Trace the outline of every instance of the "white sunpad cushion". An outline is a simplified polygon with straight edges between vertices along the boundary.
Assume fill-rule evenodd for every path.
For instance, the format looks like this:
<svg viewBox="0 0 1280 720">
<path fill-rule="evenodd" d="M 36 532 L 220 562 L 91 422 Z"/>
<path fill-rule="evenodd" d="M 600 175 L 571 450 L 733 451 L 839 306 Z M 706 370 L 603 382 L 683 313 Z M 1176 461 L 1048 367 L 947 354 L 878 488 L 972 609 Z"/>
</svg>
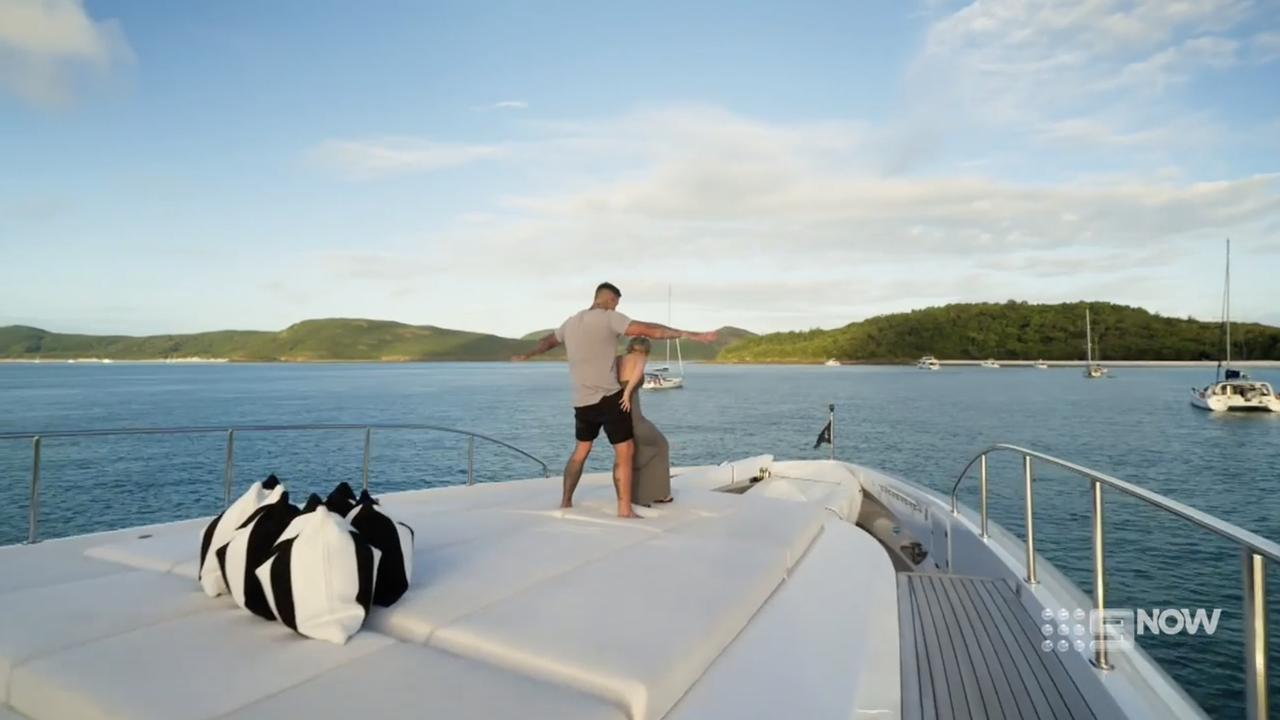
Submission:
<svg viewBox="0 0 1280 720">
<path fill-rule="evenodd" d="M 193 550 L 191 539 L 193 530 L 199 530 L 205 527 L 208 520 L 197 520 L 154 528 L 140 528 L 128 536 L 115 538 L 110 542 L 95 545 L 84 550 L 84 556 L 119 564 L 131 568 L 171 574 L 181 564 L 193 564 L 198 572 L 198 555 Z"/>
<path fill-rule="evenodd" d="M 180 618 L 71 648 L 26 664 L 13 671 L 9 704 L 34 720 L 201 720 L 215 718 L 279 692 L 326 671 L 350 663 L 395 641 L 375 633 L 362 633 L 343 646 L 304 641 L 278 623 L 264 623 L 235 607 Z"/>
<path fill-rule="evenodd" d="M 8 684 L 13 668 L 31 659 L 90 641 L 181 616 L 212 609 L 216 605 L 184 580 L 173 576 L 145 571 L 128 570 L 121 573 L 52 586 L 33 588 L 0 595 L 0 703 L 8 696 Z"/>
<path fill-rule="evenodd" d="M 476 612 L 435 631 L 429 645 L 587 692 L 625 706 L 634 720 L 659 719 L 733 639 L 784 578 L 786 567 L 784 552 L 740 541 L 666 535 L 625 548 Z"/>
<path fill-rule="evenodd" d="M 385 495 L 379 498 L 385 509 L 399 517 L 406 517 L 410 508 L 436 512 L 453 512 L 467 510 L 524 508 L 554 508 L 559 504 L 562 482 L 560 478 L 538 478 L 518 481 L 480 483 L 472 486 L 460 485 L 432 488 L 425 490 L 404 492 Z"/>
<path fill-rule="evenodd" d="M 369 627 L 405 641 L 424 642 L 442 625 L 544 581 L 554 582 L 557 575 L 593 561 L 619 549 L 652 538 L 654 532 L 644 529 L 643 522 L 627 521 L 618 526 L 561 519 L 478 542 L 453 545 L 418 555 L 414 585 L 392 608 L 374 608 L 369 619 Z"/>
<path fill-rule="evenodd" d="M 414 545 L 416 553 L 430 553 L 438 549 L 457 544 L 490 539 L 520 531 L 548 522 L 554 518 L 550 514 L 530 511 L 499 509 L 481 509 L 462 511 L 441 511 L 421 506 L 384 504 L 388 512 L 414 529 Z"/>
<path fill-rule="evenodd" d="M 897 579 L 892 563 L 874 538 L 849 523 L 833 518 L 826 520 L 823 532 L 787 581 L 669 714 L 667 720 L 698 720 L 709 717 L 758 718 L 884 718 L 897 716 L 901 702 L 898 648 Z M 762 658 L 785 658 L 784 662 L 761 662 Z M 838 608 L 838 612 L 821 612 L 822 608 Z"/>
<path fill-rule="evenodd" d="M 617 504 L 613 491 L 610 487 L 606 493 L 604 489 L 575 501 L 574 508 L 554 512 L 561 518 L 583 522 L 598 523 L 620 527 L 640 526 L 644 530 L 657 534 L 708 518 L 734 514 L 742 508 L 741 496 L 726 493 L 710 492 L 685 493 L 673 489 L 673 502 L 655 504 L 651 507 L 636 506 L 634 510 L 642 517 L 641 521 L 617 517 Z"/>
<path fill-rule="evenodd" d="M 413 575 L 414 533 L 409 526 L 394 520 L 380 509 L 376 500 L 365 490 L 361 494 L 356 505 L 346 518 L 352 527 L 373 547 L 381 553 L 377 574 L 374 581 L 373 604 L 387 608 L 395 603 L 409 587 Z"/>
<path fill-rule="evenodd" d="M 275 476 L 271 475 L 263 482 L 254 484 L 225 510 L 209 523 L 202 534 L 200 549 L 200 583 L 206 594 L 212 597 L 225 593 L 228 589 L 217 562 L 216 550 L 228 542 L 236 531 L 260 505 L 278 500 L 285 490 Z"/>
<path fill-rule="evenodd" d="M 0 547 L 0 595 L 24 589 L 53 585 L 131 571 L 125 565 L 82 556 L 82 545 L 64 540 L 51 540 L 32 545 Z"/>
<path fill-rule="evenodd" d="M 821 530 L 824 522 L 830 515 L 822 506 L 764 497 L 751 497 L 752 490 L 743 496 L 733 496 L 741 506 L 736 513 L 704 519 L 674 528 L 672 533 L 701 537 L 726 537 L 773 546 L 786 552 L 788 568 L 795 565 L 804 554 Z"/>
<path fill-rule="evenodd" d="M 255 571 L 263 589 L 272 614 L 287 626 L 305 636 L 340 644 L 344 643 L 361 628 L 369 612 L 380 553 L 351 529 L 345 519 L 320 506 L 298 516 L 288 527 L 268 558 Z"/>
<path fill-rule="evenodd" d="M 426 647 L 396 643 L 366 656 L 358 662 L 326 672 L 302 684 L 230 714 L 226 720 L 277 720 L 281 718 L 343 717 L 364 720 L 391 720 L 409 717 L 438 718 L 450 720 L 488 720 L 492 718 L 545 718 L 559 720 L 626 720 L 626 714 L 616 706 L 568 688 L 555 686 Z"/>
</svg>

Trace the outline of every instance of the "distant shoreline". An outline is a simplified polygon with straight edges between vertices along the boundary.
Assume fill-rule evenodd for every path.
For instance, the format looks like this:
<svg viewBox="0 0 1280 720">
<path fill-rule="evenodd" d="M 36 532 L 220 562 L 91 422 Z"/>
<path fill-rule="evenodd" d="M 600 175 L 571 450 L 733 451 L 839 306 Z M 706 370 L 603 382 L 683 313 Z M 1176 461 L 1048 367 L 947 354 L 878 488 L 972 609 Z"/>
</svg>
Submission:
<svg viewBox="0 0 1280 720">
<path fill-rule="evenodd" d="M 48 358 L 0 358 L 0 363 L 27 364 L 83 364 L 90 365 L 113 364 L 203 364 L 236 362 L 227 358 L 217 358 L 129 359 L 107 358 L 63 358 L 52 357 Z"/>
<path fill-rule="evenodd" d="M 1097 362 L 1104 367 L 1157 368 L 1215 368 L 1219 363 L 1215 360 L 1199 361 L 1187 360 L 1118 360 Z M 1084 360 L 1003 360 L 996 358 L 995 362 L 1003 368 L 1033 368 L 1037 362 L 1042 362 L 1050 368 L 1083 368 L 1089 363 Z M 777 361 L 713 361 L 707 364 L 733 365 L 791 365 L 824 366 L 825 360 L 779 360 Z M 841 366 L 914 366 L 915 360 L 909 361 L 841 361 Z M 1280 368 L 1280 360 L 1256 360 L 1254 361 L 1232 361 L 1232 367 L 1247 368 Z M 944 367 L 980 367 L 985 360 L 971 359 L 939 359 L 939 364 Z"/>
<path fill-rule="evenodd" d="M 509 363 L 502 359 L 473 360 L 463 359 L 431 359 L 415 360 L 393 359 L 268 359 L 256 360 L 221 358 L 155 359 L 48 358 L 39 360 L 28 358 L 0 358 L 0 364 L 97 365 L 190 365 L 213 364 L 290 364 L 311 365 L 334 364 L 387 364 L 494 363 Z M 1100 362 L 1103 367 L 1124 368 L 1216 368 L 1219 361 L 1116 360 Z M 796 366 L 823 366 L 825 361 L 811 360 L 739 361 L 698 360 L 686 361 L 685 365 Z M 914 365 L 914 361 L 842 361 L 840 366 L 863 366 L 898 367 Z M 1280 369 L 1280 361 L 1276 360 L 1232 361 L 1232 367 L 1245 368 Z M 1084 368 L 1088 363 L 1083 360 L 1043 360 L 1049 368 Z M 965 359 L 954 360 L 940 359 L 939 363 L 944 367 L 978 367 L 985 361 Z M 1039 361 L 995 359 L 1002 368 L 1032 368 Z M 550 358 L 526 361 L 530 363 L 564 363 L 565 359 Z"/>
</svg>

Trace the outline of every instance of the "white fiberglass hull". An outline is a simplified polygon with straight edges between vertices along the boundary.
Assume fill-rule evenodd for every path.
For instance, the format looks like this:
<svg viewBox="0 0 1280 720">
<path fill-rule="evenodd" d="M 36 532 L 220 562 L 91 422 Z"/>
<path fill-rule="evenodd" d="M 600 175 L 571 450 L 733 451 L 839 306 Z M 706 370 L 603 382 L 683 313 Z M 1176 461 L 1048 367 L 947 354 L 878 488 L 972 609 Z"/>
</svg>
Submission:
<svg viewBox="0 0 1280 720">
<path fill-rule="evenodd" d="M 1248 399 L 1238 395 L 1216 395 L 1207 393 L 1202 390 L 1191 390 L 1190 402 L 1194 406 L 1212 412 L 1269 412 L 1280 413 L 1280 399 L 1273 396 Z"/>
<path fill-rule="evenodd" d="M 674 377 L 663 378 L 661 381 L 647 381 L 642 385 L 642 389 L 649 390 L 661 390 L 678 389 L 683 387 L 683 378 Z"/>
</svg>

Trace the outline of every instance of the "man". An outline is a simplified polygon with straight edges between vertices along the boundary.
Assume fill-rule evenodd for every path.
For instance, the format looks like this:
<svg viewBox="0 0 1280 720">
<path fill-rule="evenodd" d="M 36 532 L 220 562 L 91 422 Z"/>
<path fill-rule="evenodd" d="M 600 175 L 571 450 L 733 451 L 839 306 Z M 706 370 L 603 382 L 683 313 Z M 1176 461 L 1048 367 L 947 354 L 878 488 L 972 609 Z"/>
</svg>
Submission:
<svg viewBox="0 0 1280 720">
<path fill-rule="evenodd" d="M 521 361 L 546 352 L 562 344 L 566 346 L 573 392 L 576 445 L 565 468 L 561 508 L 572 508 L 572 498 L 595 440 L 602 426 L 615 452 L 613 475 L 618 501 L 618 517 L 638 518 L 631 505 L 633 460 L 635 449 L 630 411 L 622 407 L 623 390 L 618 380 L 616 364 L 618 338 L 622 335 L 647 337 L 653 339 L 687 339 L 699 342 L 715 342 L 715 332 L 695 333 L 673 329 L 659 324 L 634 321 L 615 310 L 622 295 L 617 287 L 606 282 L 597 287 L 591 307 L 572 316 L 553 332 L 542 338 L 536 348 L 528 354 L 515 356 L 512 360 Z"/>
</svg>

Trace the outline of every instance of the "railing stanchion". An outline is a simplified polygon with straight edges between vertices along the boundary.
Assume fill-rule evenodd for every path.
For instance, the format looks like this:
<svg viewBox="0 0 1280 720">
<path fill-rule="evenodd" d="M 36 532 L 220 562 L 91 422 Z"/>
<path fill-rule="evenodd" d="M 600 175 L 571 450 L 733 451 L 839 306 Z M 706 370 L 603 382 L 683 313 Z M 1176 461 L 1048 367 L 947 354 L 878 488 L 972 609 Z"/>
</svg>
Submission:
<svg viewBox="0 0 1280 720">
<path fill-rule="evenodd" d="M 1091 479 L 1092 501 L 1093 586 L 1094 609 L 1099 622 L 1104 621 L 1106 608 L 1105 591 L 1104 537 L 1102 484 L 1097 479 Z M 1109 670 L 1113 667 L 1109 662 L 1105 640 L 1098 640 L 1094 652 L 1093 664 L 1101 670 Z"/>
<path fill-rule="evenodd" d="M 1268 670 L 1267 608 L 1265 586 L 1266 562 L 1265 556 L 1246 548 L 1243 554 L 1243 587 L 1245 642 L 1246 710 L 1248 720 L 1264 720 L 1268 719 Z"/>
<path fill-rule="evenodd" d="M 475 484 L 474 477 L 474 456 L 475 440 L 474 436 L 468 436 L 468 458 L 467 481 L 467 485 L 470 486 Z"/>
<path fill-rule="evenodd" d="M 224 506 L 230 506 L 234 474 L 234 447 L 235 429 L 231 429 L 227 430 L 226 443 L 224 469 Z"/>
<path fill-rule="evenodd" d="M 1026 582 L 1033 585 L 1038 583 L 1035 560 L 1035 546 L 1032 485 L 1033 481 L 1032 461 L 1030 456 L 1024 455 L 1023 460 L 1025 502 L 1026 550 L 1026 567 L 1027 571 Z"/>
<path fill-rule="evenodd" d="M 988 539 L 988 519 L 987 486 L 988 474 L 987 455 L 983 454 L 980 459 L 980 523 L 981 521 L 980 536 L 984 540 Z"/>
<path fill-rule="evenodd" d="M 34 436 L 32 440 L 32 460 L 31 481 L 29 503 L 29 520 L 28 543 L 35 544 L 38 540 L 39 498 L 39 485 L 41 469 L 41 436 Z"/>
<path fill-rule="evenodd" d="M 370 448 L 371 444 L 371 428 L 366 426 L 364 436 L 363 460 L 362 469 L 362 489 L 367 491 L 369 483 Z"/>
</svg>

